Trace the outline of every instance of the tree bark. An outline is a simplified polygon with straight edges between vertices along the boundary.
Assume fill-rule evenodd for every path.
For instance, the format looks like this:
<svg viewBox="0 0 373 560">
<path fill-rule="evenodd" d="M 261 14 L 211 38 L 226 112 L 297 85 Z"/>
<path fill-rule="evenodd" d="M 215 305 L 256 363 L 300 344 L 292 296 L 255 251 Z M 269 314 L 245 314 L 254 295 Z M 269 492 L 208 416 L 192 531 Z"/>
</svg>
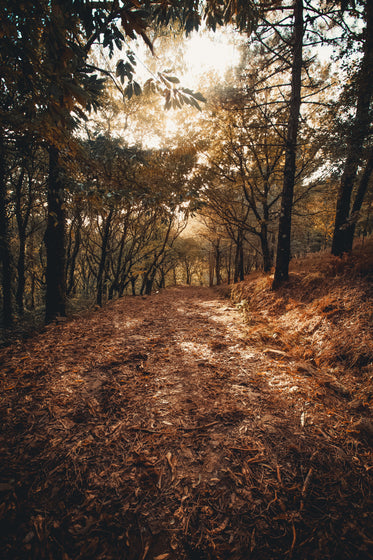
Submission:
<svg viewBox="0 0 373 560">
<path fill-rule="evenodd" d="M 227 284 L 229 285 L 231 282 L 231 277 L 232 259 L 232 242 L 230 242 L 229 249 L 228 257 L 227 276 Z"/>
<path fill-rule="evenodd" d="M 136 274 L 136 277 L 131 276 L 130 280 L 132 292 L 133 297 L 134 296 L 136 296 L 136 282 L 138 277 Z"/>
<path fill-rule="evenodd" d="M 171 231 L 173 223 L 173 218 L 168 217 L 168 221 L 169 221 L 162 244 L 162 245 L 158 251 L 155 251 L 153 259 L 143 277 L 142 285 L 141 287 L 140 294 L 143 295 L 144 291 L 148 295 L 152 294 L 151 293 L 156 273 L 160 265 L 163 263 L 165 255 L 166 247 Z"/>
<path fill-rule="evenodd" d="M 189 262 L 188 261 L 188 257 L 186 257 L 184 262 L 185 266 L 186 276 L 186 284 L 189 285 L 191 284 L 191 266 Z"/>
<path fill-rule="evenodd" d="M 5 162 L 5 151 L 4 140 L 0 133 L 0 257 L 2 265 L 2 285 L 3 307 L 3 326 L 7 328 L 11 327 L 13 323 L 12 287 L 11 252 L 10 246 L 8 217 L 7 208 L 7 192 L 6 185 Z"/>
<path fill-rule="evenodd" d="M 121 235 L 120 243 L 118 256 L 116 258 L 116 265 L 114 273 L 114 277 L 111 283 L 109 290 L 109 300 L 113 299 L 115 291 L 119 297 L 120 295 L 120 287 L 126 280 L 127 274 L 124 274 L 124 278 L 120 281 L 121 272 L 126 270 L 127 263 L 123 263 L 123 255 L 126 241 L 127 237 L 127 223 L 125 223 L 124 230 Z"/>
<path fill-rule="evenodd" d="M 17 270 L 18 276 L 16 294 L 16 304 L 19 315 L 22 316 L 24 312 L 24 293 L 26 281 L 25 272 L 26 243 L 27 239 L 26 231 L 31 210 L 31 200 L 29 199 L 24 215 L 22 215 L 22 188 L 24 177 L 24 168 L 21 172 L 15 188 L 15 211 L 18 230 L 19 244 L 19 248 L 17 264 Z M 31 195 L 31 188 L 29 188 L 29 192 Z M 29 183 L 31 182 L 29 177 Z"/>
<path fill-rule="evenodd" d="M 234 283 L 237 283 L 239 281 L 243 281 L 244 279 L 243 244 L 243 236 L 242 231 L 239 230 L 237 233 L 237 240 L 235 240 L 236 246 L 235 256 L 234 271 Z"/>
<path fill-rule="evenodd" d="M 104 274 L 106 262 L 107 254 L 107 250 L 110 234 L 111 225 L 114 212 L 114 209 L 110 209 L 109 213 L 105 221 L 104 226 L 104 232 L 101 249 L 101 253 L 99 266 L 97 278 L 97 290 L 96 301 L 97 305 L 101 306 L 102 304 L 103 289 L 104 283 Z"/>
<path fill-rule="evenodd" d="M 54 146 L 50 146 L 49 151 L 48 206 L 48 211 L 47 226 L 45 234 L 45 241 L 47 257 L 46 276 L 46 308 L 45 319 L 47 323 L 52 321 L 58 316 L 66 316 L 66 287 L 65 270 L 66 266 L 65 247 L 65 222 L 64 199 L 64 188 L 63 171 L 60 166 L 58 149 Z"/>
<path fill-rule="evenodd" d="M 75 272 L 76 264 L 81 244 L 81 230 L 83 223 L 80 208 L 76 208 L 76 220 L 75 237 L 73 250 L 70 259 L 68 270 L 68 275 L 67 296 L 71 293 L 75 293 L 76 289 Z"/>
<path fill-rule="evenodd" d="M 349 252 L 352 248 L 354 229 L 349 227 L 351 197 L 361 157 L 361 153 L 364 141 L 368 134 L 371 120 L 370 107 L 373 90 L 373 4 L 367 0 L 365 6 L 366 27 L 364 32 L 365 36 L 362 60 L 358 76 L 356 113 L 347 145 L 347 155 L 341 180 L 337 201 L 336 213 L 332 245 L 332 255 L 341 256 L 344 252 Z"/>
<path fill-rule="evenodd" d="M 346 228 L 345 235 L 345 245 L 346 251 L 350 252 L 352 249 L 356 226 L 364 198 L 366 192 L 368 188 L 369 181 L 373 171 L 373 146 L 370 151 L 366 165 L 363 172 L 355 198 L 352 209 L 348 227 Z"/>
<path fill-rule="evenodd" d="M 26 245 L 26 235 L 23 231 L 19 233 L 19 250 L 17 266 L 18 278 L 16 294 L 16 302 L 19 315 L 23 315 L 24 311 L 24 294 L 26 281 L 25 274 L 25 267 Z"/>
<path fill-rule="evenodd" d="M 214 245 L 215 257 L 215 269 L 216 281 L 216 285 L 220 285 L 222 283 L 221 270 L 221 256 L 220 243 L 220 239 L 218 238 L 215 243 Z"/>
<path fill-rule="evenodd" d="M 214 284 L 214 255 L 212 250 L 210 251 L 209 252 L 209 285 L 211 288 Z"/>
<path fill-rule="evenodd" d="M 263 266 L 263 271 L 266 273 L 270 271 L 272 266 L 272 259 L 268 239 L 268 228 L 266 223 L 261 225 L 260 239 L 262 252 Z"/>
<path fill-rule="evenodd" d="M 304 27 L 303 14 L 303 0 L 294 0 L 293 54 L 291 80 L 291 87 L 290 110 L 287 132 L 285 155 L 285 160 L 281 209 L 279 224 L 277 249 L 276 266 L 272 288 L 275 289 L 288 280 L 288 274 L 291 255 L 291 220 L 296 167 L 297 135 L 298 131 L 301 100 L 301 86 L 302 58 Z"/>
</svg>

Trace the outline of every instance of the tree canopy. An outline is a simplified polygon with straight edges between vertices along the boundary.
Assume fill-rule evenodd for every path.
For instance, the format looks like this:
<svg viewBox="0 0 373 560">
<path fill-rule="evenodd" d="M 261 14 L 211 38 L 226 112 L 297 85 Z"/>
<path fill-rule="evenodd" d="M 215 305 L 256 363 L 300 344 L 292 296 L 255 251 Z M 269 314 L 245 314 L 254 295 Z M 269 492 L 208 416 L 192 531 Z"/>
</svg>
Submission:
<svg viewBox="0 0 373 560">
<path fill-rule="evenodd" d="M 148 291 L 178 281 L 221 282 L 242 279 L 252 268 L 275 269 L 273 288 L 287 281 L 291 255 L 329 247 L 336 256 L 352 250 L 353 236 L 371 232 L 372 10 L 369 2 L 317 3 L 304 0 L 269 2 L 164 2 L 59 0 L 15 3 L 2 0 L 0 46 L 0 248 L 2 268 L 3 324 L 12 324 L 15 303 L 18 315 L 44 305 L 47 322 L 64 313 L 74 299 L 94 297 L 100 306 L 107 298 Z M 212 33 L 227 25 L 240 39 L 240 60 L 220 85 L 214 76 L 204 75 L 203 90 L 181 82 L 186 39 L 203 26 Z M 173 68 L 162 63 L 169 60 L 176 59 Z M 140 48 L 140 43 L 146 46 L 152 59 Z M 201 251 L 189 240 L 194 236 Z"/>
</svg>

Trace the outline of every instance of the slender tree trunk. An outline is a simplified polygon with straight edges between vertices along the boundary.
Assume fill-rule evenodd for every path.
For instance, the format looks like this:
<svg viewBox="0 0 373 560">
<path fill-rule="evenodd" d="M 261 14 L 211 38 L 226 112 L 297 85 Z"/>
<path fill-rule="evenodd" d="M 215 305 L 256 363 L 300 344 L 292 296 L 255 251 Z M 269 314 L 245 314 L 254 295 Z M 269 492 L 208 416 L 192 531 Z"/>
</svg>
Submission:
<svg viewBox="0 0 373 560">
<path fill-rule="evenodd" d="M 8 217 L 7 208 L 7 195 L 5 169 L 5 150 L 3 137 L 0 132 L 0 258 L 2 265 L 2 284 L 3 306 L 3 324 L 5 328 L 11 327 L 13 322 L 12 287 L 11 252 L 10 246 Z"/>
<path fill-rule="evenodd" d="M 160 271 L 160 276 L 161 274 L 159 285 L 159 289 L 161 289 L 165 288 L 165 276 L 166 276 L 165 272 L 163 268 L 161 268 Z"/>
<path fill-rule="evenodd" d="M 152 292 L 155 279 L 158 268 L 159 267 L 155 267 L 152 271 L 150 275 L 147 279 L 145 289 L 145 294 L 147 295 L 151 295 Z"/>
<path fill-rule="evenodd" d="M 114 295 L 115 291 L 119 297 L 120 293 L 120 284 L 121 284 L 120 280 L 121 272 L 123 269 L 123 256 L 126 238 L 127 238 L 127 227 L 125 227 L 124 231 L 121 236 L 121 238 L 118 256 L 116 258 L 116 264 L 113 281 L 111 283 L 109 291 L 109 300 L 113 299 Z"/>
<path fill-rule="evenodd" d="M 214 259 L 212 251 L 210 251 L 209 254 L 209 286 L 212 287 L 214 283 Z"/>
<path fill-rule="evenodd" d="M 132 292 L 133 297 L 134 296 L 136 296 L 136 283 L 138 276 L 134 277 L 131 277 L 130 280 Z"/>
<path fill-rule="evenodd" d="M 299 117 L 301 101 L 301 86 L 302 58 L 304 27 L 303 14 L 303 0 L 294 0 L 294 7 L 293 53 L 292 67 L 291 86 L 290 111 L 287 132 L 283 186 L 278 235 L 277 253 L 275 273 L 272 288 L 275 289 L 288 280 L 288 273 L 291 254 L 291 219 L 295 178 L 296 166 L 297 136 L 299 124 Z"/>
<path fill-rule="evenodd" d="M 221 255 L 220 244 L 220 240 L 219 238 L 216 242 L 215 247 L 215 267 L 216 281 L 216 285 L 220 285 L 222 281 L 221 274 Z"/>
<path fill-rule="evenodd" d="M 268 240 L 268 228 L 266 223 L 261 225 L 260 239 L 262 252 L 263 264 L 263 271 L 266 273 L 270 271 L 272 266 L 272 260 Z"/>
<path fill-rule="evenodd" d="M 242 235 L 239 230 L 237 234 L 236 247 L 235 255 L 234 270 L 234 283 L 236 283 L 240 280 L 243 280 L 244 276 L 243 265 L 243 242 Z"/>
<path fill-rule="evenodd" d="M 189 285 L 191 284 L 191 276 L 190 265 L 186 258 L 185 262 L 186 278 L 186 284 Z"/>
<path fill-rule="evenodd" d="M 68 275 L 67 296 L 71 293 L 75 293 L 76 289 L 75 272 L 76 264 L 81 244 L 81 239 L 82 217 L 79 208 L 77 210 L 77 217 L 76 215 L 77 223 L 75 233 L 75 237 L 73 250 L 71 256 L 69 266 Z"/>
<path fill-rule="evenodd" d="M 49 154 L 48 206 L 48 211 L 47 226 L 45 234 L 45 241 L 47 257 L 46 276 L 46 322 L 50 322 L 58 316 L 66 316 L 66 284 L 65 271 L 66 267 L 65 246 L 65 222 L 64 199 L 64 173 L 59 164 L 59 153 L 56 147 L 50 145 Z"/>
<path fill-rule="evenodd" d="M 131 270 L 133 265 L 131 260 L 129 260 L 122 269 L 120 279 L 118 283 L 117 294 L 118 292 L 118 297 L 122 297 L 124 293 L 124 291 L 127 286 L 131 281 L 132 274 L 130 278 Z M 138 276 L 137 274 L 134 281 L 136 282 Z"/>
<path fill-rule="evenodd" d="M 352 249 L 354 229 L 349 227 L 349 220 L 351 197 L 361 157 L 361 152 L 364 141 L 368 134 L 371 120 L 370 106 L 373 90 L 373 3 L 366 0 L 365 7 L 366 22 L 363 56 L 358 78 L 357 104 L 355 117 L 347 146 L 348 150 L 338 195 L 334 231 L 332 245 L 332 254 L 338 256 Z"/>
<path fill-rule="evenodd" d="M 26 243 L 26 233 L 23 231 L 19 231 L 19 250 L 17 266 L 18 277 L 16 295 L 16 302 L 19 315 L 23 315 L 24 311 L 24 299 L 25 281 L 26 283 L 25 274 L 25 265 Z"/>
<path fill-rule="evenodd" d="M 33 310 L 35 309 L 35 275 L 33 272 L 31 276 L 30 287 L 30 309 Z"/>
<path fill-rule="evenodd" d="M 232 259 L 232 242 L 230 242 L 229 249 L 228 259 L 227 276 L 227 284 L 229 285 L 231 282 L 231 277 Z"/>
<path fill-rule="evenodd" d="M 239 277 L 240 281 L 243 281 L 244 279 L 245 274 L 244 267 L 244 257 L 243 244 L 243 240 L 242 238 L 241 243 L 239 249 Z"/>
<path fill-rule="evenodd" d="M 168 225 L 162 244 L 161 248 L 156 252 L 154 254 L 153 260 L 148 269 L 144 275 L 142 285 L 140 292 L 141 296 L 144 292 L 149 295 L 151 292 L 156 273 L 159 267 L 164 261 L 166 246 L 170 235 L 173 222 L 173 219 L 169 217 L 169 221 Z"/>
<path fill-rule="evenodd" d="M 25 275 L 25 266 L 26 244 L 27 237 L 26 232 L 31 210 L 30 198 L 23 216 L 22 189 L 25 172 L 22 168 L 15 190 L 15 211 L 18 230 L 19 246 L 17 265 L 17 272 L 18 276 L 16 294 L 16 302 L 18 313 L 22 316 L 24 312 L 24 293 L 26 280 Z M 30 197 L 31 195 L 31 188 L 29 187 Z"/>
<path fill-rule="evenodd" d="M 29 249 L 28 247 L 29 258 L 31 262 L 30 285 L 30 292 L 29 305 L 31 310 L 35 309 L 35 287 L 36 282 L 35 265 L 35 258 L 34 251 L 35 253 L 34 240 L 34 236 L 35 235 L 31 234 L 29 240 Z"/>
<path fill-rule="evenodd" d="M 152 278 L 147 278 L 145 286 L 145 292 L 144 290 L 145 295 L 150 295 L 152 290 L 153 282 L 153 278 L 151 277 Z"/>
<path fill-rule="evenodd" d="M 373 171 L 373 148 L 371 148 L 367 163 L 364 169 L 355 198 L 352 209 L 348 227 L 346 228 L 345 235 L 345 245 L 346 251 L 350 252 L 352 249 L 356 226 L 359 215 L 364 198 L 366 192 L 368 188 L 369 181 Z"/>
<path fill-rule="evenodd" d="M 104 274 L 106 262 L 107 253 L 107 249 L 112 219 L 114 211 L 115 210 L 111 209 L 105 221 L 104 228 L 104 232 L 101 249 L 101 253 L 99 266 L 97 278 L 97 290 L 96 301 L 97 305 L 102 306 L 102 300 L 104 284 Z"/>
</svg>

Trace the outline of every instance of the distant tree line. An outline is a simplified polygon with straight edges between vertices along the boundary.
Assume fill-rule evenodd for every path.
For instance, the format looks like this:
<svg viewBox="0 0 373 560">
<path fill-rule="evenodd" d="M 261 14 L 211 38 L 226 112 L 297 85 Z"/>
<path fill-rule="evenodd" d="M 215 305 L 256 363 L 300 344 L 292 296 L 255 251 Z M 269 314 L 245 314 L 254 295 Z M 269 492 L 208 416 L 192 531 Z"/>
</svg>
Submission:
<svg viewBox="0 0 373 560">
<path fill-rule="evenodd" d="M 0 239 L 2 322 L 7 327 L 12 325 L 15 306 L 19 315 L 45 301 L 46 321 L 66 313 L 67 298 L 77 294 L 94 295 L 98 304 L 129 291 L 147 293 L 166 284 L 166 278 L 191 280 L 196 262 L 205 273 L 199 274 L 199 281 L 239 281 L 250 268 L 260 266 L 267 272 L 275 265 L 273 289 L 287 280 L 291 255 L 298 249 L 329 245 L 336 257 L 351 251 L 356 228 L 371 229 L 371 179 L 373 164 L 371 139 L 373 70 L 373 7 L 370 1 L 316 2 L 307 0 L 242 2 L 125 2 L 88 2 L 84 0 L 25 0 L 20 3 L 0 0 L 1 17 L 0 56 Z M 199 143 L 180 149 L 147 150 L 131 146 L 107 133 L 80 134 L 88 115 L 105 103 L 105 89 L 109 80 L 124 99 L 141 94 L 141 86 L 135 81 L 136 61 L 126 42 L 139 36 L 152 49 L 148 31 L 158 25 L 176 24 L 184 34 L 199 28 L 202 20 L 211 29 L 230 23 L 249 37 L 239 73 L 229 86 L 215 93 Z M 198 108 L 204 97 L 179 86 L 178 79 L 167 73 L 148 80 L 145 90 L 164 96 L 166 109 L 189 105 Z M 312 48 L 329 44 L 336 47 L 345 84 L 337 98 L 328 98 L 333 79 L 315 59 Z M 179 237 L 188 214 L 198 209 L 210 234 L 200 251 Z M 95 63 L 91 56 L 93 45 L 106 50 L 112 59 L 115 52 L 123 52 L 112 71 Z"/>
</svg>

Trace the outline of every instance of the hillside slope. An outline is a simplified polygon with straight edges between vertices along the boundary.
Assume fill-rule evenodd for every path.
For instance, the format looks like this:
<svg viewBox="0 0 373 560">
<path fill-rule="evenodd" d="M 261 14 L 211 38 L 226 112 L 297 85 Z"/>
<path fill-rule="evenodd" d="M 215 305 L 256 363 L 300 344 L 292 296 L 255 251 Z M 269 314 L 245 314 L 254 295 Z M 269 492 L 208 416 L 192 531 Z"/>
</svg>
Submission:
<svg viewBox="0 0 373 560">
<path fill-rule="evenodd" d="M 275 292 L 271 290 L 272 277 L 256 274 L 232 288 L 232 298 L 243 310 L 246 320 L 248 342 L 270 346 L 283 352 L 283 356 L 291 357 L 304 362 L 305 369 L 331 374 L 347 385 L 346 391 L 358 398 L 368 406 L 373 394 L 373 242 L 356 248 L 353 255 L 340 259 L 327 254 L 312 255 L 294 261 L 290 268 L 290 280 L 284 287 Z"/>
</svg>

